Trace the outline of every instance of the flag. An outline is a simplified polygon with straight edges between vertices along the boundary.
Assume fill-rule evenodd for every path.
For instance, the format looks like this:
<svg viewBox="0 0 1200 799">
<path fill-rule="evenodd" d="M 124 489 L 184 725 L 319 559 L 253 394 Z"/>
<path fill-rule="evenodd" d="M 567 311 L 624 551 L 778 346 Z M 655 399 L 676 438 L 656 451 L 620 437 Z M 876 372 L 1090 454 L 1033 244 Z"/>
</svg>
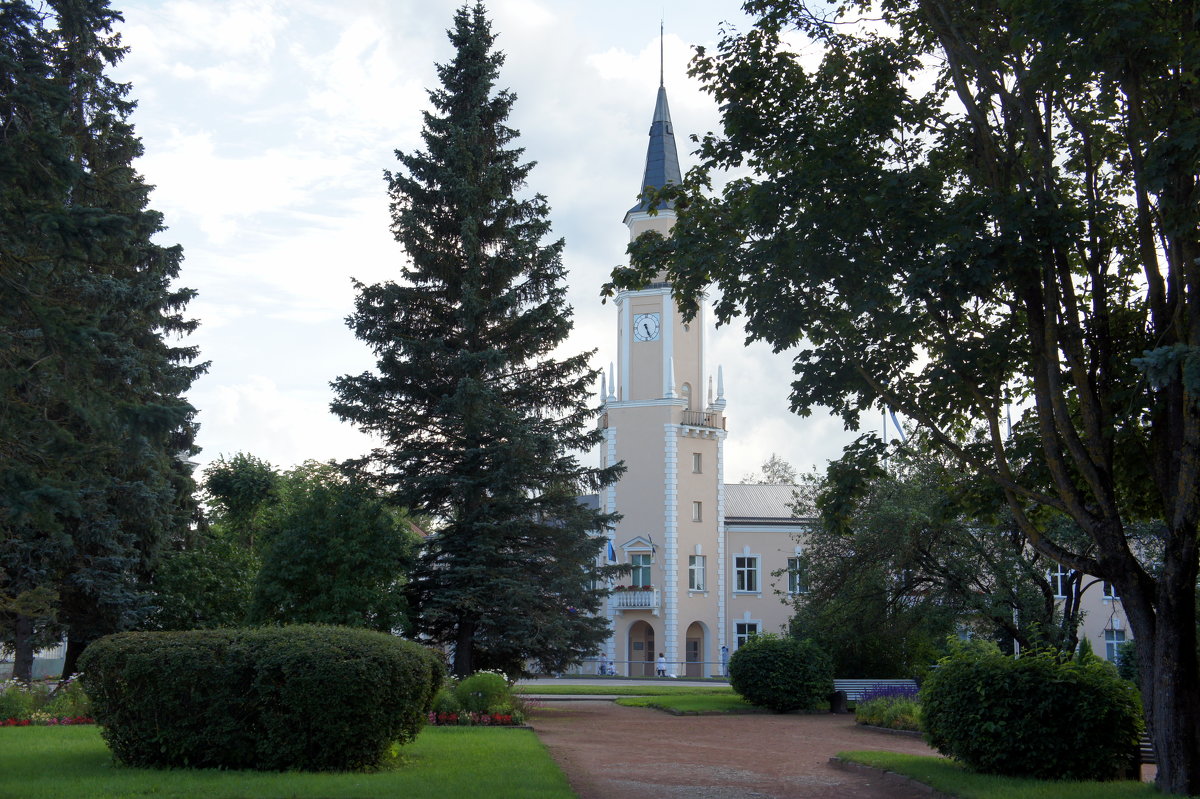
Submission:
<svg viewBox="0 0 1200 799">
<path fill-rule="evenodd" d="M 608 557 L 609 562 L 615 562 L 616 560 L 615 550 L 611 540 L 607 543 Z"/>
</svg>

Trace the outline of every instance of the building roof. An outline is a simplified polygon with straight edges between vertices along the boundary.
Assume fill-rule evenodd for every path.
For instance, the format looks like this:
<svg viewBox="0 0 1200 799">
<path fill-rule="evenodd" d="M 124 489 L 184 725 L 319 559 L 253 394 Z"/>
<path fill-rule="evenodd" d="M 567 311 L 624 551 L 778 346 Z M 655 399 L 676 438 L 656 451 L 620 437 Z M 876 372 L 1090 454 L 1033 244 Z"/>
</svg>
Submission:
<svg viewBox="0 0 1200 799">
<path fill-rule="evenodd" d="M 647 187 L 660 188 L 669 183 L 681 183 L 681 173 L 666 94 L 664 86 L 660 85 L 653 118 L 649 133 L 650 140 L 648 146 L 644 176 L 639 190 L 639 194 L 645 191 Z M 650 203 L 644 199 L 627 212 L 626 220 L 629 214 L 649 211 Z M 672 203 L 662 203 L 657 208 L 672 208 Z"/>
<path fill-rule="evenodd" d="M 793 524 L 803 520 L 794 507 L 797 502 L 794 493 L 797 487 L 793 485 L 755 484 L 725 484 L 725 524 Z"/>
</svg>

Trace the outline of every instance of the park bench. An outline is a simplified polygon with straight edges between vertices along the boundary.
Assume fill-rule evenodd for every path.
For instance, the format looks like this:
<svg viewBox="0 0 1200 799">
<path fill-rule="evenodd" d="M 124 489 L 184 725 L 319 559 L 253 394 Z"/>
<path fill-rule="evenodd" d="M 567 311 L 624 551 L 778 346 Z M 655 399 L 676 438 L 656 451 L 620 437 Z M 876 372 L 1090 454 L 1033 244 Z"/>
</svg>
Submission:
<svg viewBox="0 0 1200 799">
<path fill-rule="evenodd" d="M 834 679 L 834 690 L 845 692 L 847 701 L 858 702 L 867 691 L 877 688 L 891 687 L 917 689 L 917 683 L 910 679 Z"/>
</svg>

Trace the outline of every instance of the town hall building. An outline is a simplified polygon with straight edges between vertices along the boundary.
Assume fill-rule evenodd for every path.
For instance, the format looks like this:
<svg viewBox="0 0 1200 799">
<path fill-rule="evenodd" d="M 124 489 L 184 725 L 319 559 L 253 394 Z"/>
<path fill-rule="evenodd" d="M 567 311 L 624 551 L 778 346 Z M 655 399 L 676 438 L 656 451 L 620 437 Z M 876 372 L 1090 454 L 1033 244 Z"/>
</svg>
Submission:
<svg viewBox="0 0 1200 799">
<path fill-rule="evenodd" d="M 617 484 L 580 500 L 622 517 L 609 531 L 602 562 L 628 564 L 632 570 L 614 588 L 603 609 L 613 632 L 599 658 L 585 661 L 585 672 L 654 677 L 662 657 L 667 675 L 697 678 L 723 675 L 729 655 L 754 634 L 785 631 L 797 596 L 806 592 L 801 565 L 803 530 L 813 520 L 802 518 L 794 507 L 793 486 L 725 483 L 724 461 L 730 427 L 721 366 L 715 369 L 705 360 L 705 308 L 686 323 L 662 278 L 641 289 L 622 291 L 616 297 L 617 359 L 602 379 L 599 427 L 605 432 L 599 458 L 603 467 L 622 461 L 627 469 Z M 1085 578 L 1080 633 L 1099 655 L 1113 661 L 1117 646 L 1126 639 L 1128 624 L 1120 601 L 1102 581 Z M 659 83 L 641 189 L 680 182 L 681 172 L 665 87 Z M 644 199 L 624 214 L 631 240 L 650 229 L 668 235 L 677 216 L 668 204 L 652 209 Z M 1069 574 L 1060 567 L 1048 577 L 1057 592 L 1065 594 Z"/>
</svg>

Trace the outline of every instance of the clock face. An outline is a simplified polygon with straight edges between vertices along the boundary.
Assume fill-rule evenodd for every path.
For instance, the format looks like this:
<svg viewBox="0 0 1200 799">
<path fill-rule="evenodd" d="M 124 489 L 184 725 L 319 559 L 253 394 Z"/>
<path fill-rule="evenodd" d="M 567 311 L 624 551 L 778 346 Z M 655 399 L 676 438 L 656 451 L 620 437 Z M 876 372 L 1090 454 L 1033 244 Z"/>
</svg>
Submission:
<svg viewBox="0 0 1200 799">
<path fill-rule="evenodd" d="M 656 313 L 638 314 L 634 316 L 634 337 L 636 341 L 652 341 L 657 340 L 660 330 L 660 316 Z"/>
</svg>

